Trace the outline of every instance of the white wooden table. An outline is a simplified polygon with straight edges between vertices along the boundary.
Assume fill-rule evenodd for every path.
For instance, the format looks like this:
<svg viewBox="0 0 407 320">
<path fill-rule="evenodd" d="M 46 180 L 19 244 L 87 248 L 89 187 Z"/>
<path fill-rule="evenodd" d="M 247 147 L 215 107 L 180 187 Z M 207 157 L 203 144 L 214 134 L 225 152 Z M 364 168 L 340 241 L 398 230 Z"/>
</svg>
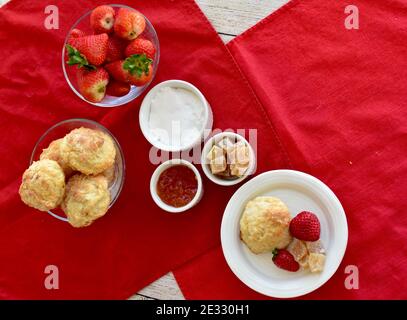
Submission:
<svg viewBox="0 0 407 320">
<path fill-rule="evenodd" d="M 290 1 L 288 0 L 195 0 L 214 26 L 221 38 L 226 43 L 241 33 L 255 24 L 260 20 Z M 134 300 L 155 299 L 185 299 L 172 273 L 167 274 L 131 297 L 129 298 Z M 0 6 L 9 1 L 10 0 L 0 0 Z"/>
</svg>

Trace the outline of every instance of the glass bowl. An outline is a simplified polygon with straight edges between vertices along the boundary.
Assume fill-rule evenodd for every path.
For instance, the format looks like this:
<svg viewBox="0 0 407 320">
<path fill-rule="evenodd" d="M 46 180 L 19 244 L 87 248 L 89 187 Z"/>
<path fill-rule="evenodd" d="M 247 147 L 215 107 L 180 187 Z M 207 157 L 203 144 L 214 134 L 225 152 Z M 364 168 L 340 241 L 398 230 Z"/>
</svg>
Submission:
<svg viewBox="0 0 407 320">
<path fill-rule="evenodd" d="M 114 205 L 120 194 L 125 181 L 125 162 L 123 152 L 117 140 L 110 131 L 100 124 L 94 121 L 86 119 L 81 119 L 71 119 L 60 122 L 51 127 L 42 135 L 36 144 L 32 153 L 30 161 L 30 165 L 35 161 L 39 160 L 41 154 L 43 149 L 47 148 L 52 141 L 62 138 L 72 130 L 78 128 L 83 127 L 102 131 L 110 136 L 114 142 L 116 147 L 115 174 L 114 180 L 109 187 L 111 198 L 109 209 Z M 68 222 L 66 216 L 60 208 L 58 208 L 47 212 L 52 216 L 63 221 Z"/>
<path fill-rule="evenodd" d="M 94 34 L 90 26 L 90 15 L 92 10 L 87 12 L 76 21 L 67 34 L 62 50 L 62 67 L 65 78 L 72 91 L 79 97 L 90 104 L 99 107 L 115 107 L 123 105 L 135 99 L 143 93 L 153 80 L 158 68 L 160 56 L 160 49 L 158 37 L 154 28 L 150 21 L 144 16 L 146 23 L 146 27 L 144 31 L 140 36 L 151 41 L 154 45 L 156 49 L 155 56 L 153 60 L 153 76 L 150 82 L 142 86 L 136 86 L 132 85 L 130 91 L 127 95 L 121 97 L 117 97 L 106 95 L 104 99 L 100 102 L 96 103 L 86 100 L 79 91 L 77 84 L 76 75 L 77 66 L 70 66 L 66 64 L 66 55 L 65 57 L 66 47 L 71 31 L 76 28 L 81 30 L 89 35 Z M 114 4 L 109 4 L 117 12 L 121 7 L 140 12 L 132 8 L 124 5 Z"/>
</svg>

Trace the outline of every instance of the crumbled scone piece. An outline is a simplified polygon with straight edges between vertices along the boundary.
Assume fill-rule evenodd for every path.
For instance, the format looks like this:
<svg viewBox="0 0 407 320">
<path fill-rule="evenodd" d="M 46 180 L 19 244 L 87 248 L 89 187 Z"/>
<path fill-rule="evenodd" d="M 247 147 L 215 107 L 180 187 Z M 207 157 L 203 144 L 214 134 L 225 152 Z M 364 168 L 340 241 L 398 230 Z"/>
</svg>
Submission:
<svg viewBox="0 0 407 320">
<path fill-rule="evenodd" d="M 304 242 L 295 238 L 294 238 L 289 245 L 287 249 L 294 257 L 297 262 L 301 261 L 304 257 L 308 254 L 306 246 Z"/>
<path fill-rule="evenodd" d="M 321 241 L 322 240 L 318 240 L 314 242 L 305 242 L 307 249 L 309 253 L 318 253 L 322 254 L 325 253 L 325 250 Z"/>
<path fill-rule="evenodd" d="M 308 263 L 310 270 L 312 273 L 321 272 L 323 271 L 326 257 L 324 254 L 316 253 L 310 253 L 308 259 Z"/>
</svg>

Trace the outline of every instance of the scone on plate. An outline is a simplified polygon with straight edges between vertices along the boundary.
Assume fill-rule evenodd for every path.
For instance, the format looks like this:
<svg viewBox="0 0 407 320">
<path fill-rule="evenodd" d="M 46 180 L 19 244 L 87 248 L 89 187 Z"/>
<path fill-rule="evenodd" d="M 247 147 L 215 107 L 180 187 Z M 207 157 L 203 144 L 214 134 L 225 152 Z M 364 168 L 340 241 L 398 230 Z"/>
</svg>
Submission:
<svg viewBox="0 0 407 320">
<path fill-rule="evenodd" d="M 61 206 L 67 217 L 70 224 L 75 227 L 84 227 L 90 225 L 95 220 L 105 215 L 108 210 L 110 202 L 110 193 L 108 189 L 108 181 L 103 175 L 93 176 L 89 176 L 82 174 L 77 174 L 72 177 L 69 180 L 66 187 L 66 193 Z"/>
<path fill-rule="evenodd" d="M 256 197 L 256 198 L 248 202 L 242 215 L 240 222 L 240 232 L 242 241 L 244 242 L 253 253 L 258 254 L 272 251 L 276 248 L 279 249 L 285 248 L 291 241 L 291 237 L 289 231 L 289 225 L 291 218 L 287 207 L 280 199 L 273 197 Z"/>
<path fill-rule="evenodd" d="M 112 138 L 106 134 L 100 131 L 82 127 L 73 130 L 63 138 L 63 142 L 61 145 L 61 151 L 65 160 L 71 168 L 87 175 L 96 175 L 113 166 L 116 156 L 116 149 Z"/>
<path fill-rule="evenodd" d="M 19 190 L 20 197 L 25 204 L 41 211 L 47 211 L 55 208 L 59 206 L 63 198 L 65 190 L 65 176 L 63 171 L 59 164 L 55 161 L 46 159 L 34 162 L 24 173 Z"/>
</svg>

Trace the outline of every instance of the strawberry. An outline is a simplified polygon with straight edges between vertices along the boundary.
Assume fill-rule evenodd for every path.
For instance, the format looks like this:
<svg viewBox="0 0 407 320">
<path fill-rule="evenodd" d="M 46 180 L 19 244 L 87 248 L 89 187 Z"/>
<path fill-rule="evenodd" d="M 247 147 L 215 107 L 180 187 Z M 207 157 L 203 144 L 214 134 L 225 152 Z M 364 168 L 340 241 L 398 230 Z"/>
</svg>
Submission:
<svg viewBox="0 0 407 320">
<path fill-rule="evenodd" d="M 80 92 L 85 99 L 92 102 L 100 102 L 105 97 L 106 87 L 109 81 L 109 76 L 105 69 L 101 67 L 90 69 L 85 67 L 77 70 L 77 81 Z"/>
<path fill-rule="evenodd" d="M 306 211 L 301 212 L 295 217 L 291 220 L 290 225 L 290 232 L 292 236 L 300 240 L 307 241 L 311 241 L 311 242 L 319 240 L 320 236 L 320 223 L 317 217 L 314 213 Z"/>
<path fill-rule="evenodd" d="M 142 72 L 140 76 L 138 73 L 131 74 L 129 77 L 129 80 L 130 84 L 137 86 L 143 86 L 150 82 L 152 79 L 153 74 L 153 70 L 152 65 L 149 65 L 148 69 L 146 72 Z"/>
<path fill-rule="evenodd" d="M 113 31 L 114 19 L 115 13 L 114 9 L 110 6 L 106 5 L 103 5 L 96 7 L 92 12 L 90 16 L 90 23 L 91 27 L 94 31 L 95 34 L 108 33 L 112 31 Z"/>
<path fill-rule="evenodd" d="M 122 82 L 127 82 L 128 84 L 128 73 L 127 71 L 123 69 L 123 66 L 124 60 L 119 60 L 105 65 L 105 67 L 111 77 L 117 81 Z"/>
<path fill-rule="evenodd" d="M 294 272 L 298 271 L 300 267 L 299 264 L 291 253 L 285 249 L 275 249 L 273 252 L 273 261 L 276 266 L 287 271 Z"/>
<path fill-rule="evenodd" d="M 120 60 L 124 58 L 124 49 L 126 48 L 127 44 L 125 41 L 116 37 L 109 37 L 108 44 L 107 54 L 106 57 L 105 62 L 108 63 L 118 60 Z"/>
<path fill-rule="evenodd" d="M 86 35 L 84 31 L 74 28 L 76 29 L 72 29 L 70 33 L 70 38 L 77 38 L 82 37 Z"/>
<path fill-rule="evenodd" d="M 120 37 L 128 40 L 132 40 L 138 37 L 144 30 L 146 26 L 146 22 L 144 16 L 140 13 L 134 10 L 129 9 L 125 8 L 120 8 L 117 14 L 114 24 L 114 31 L 116 35 Z"/>
<path fill-rule="evenodd" d="M 92 35 L 76 38 L 71 38 L 67 47 L 69 57 L 69 61 L 67 63 L 70 65 L 76 64 L 83 65 L 87 62 L 87 64 L 98 66 L 104 63 L 106 57 L 108 45 L 108 37 L 106 33 L 98 35 Z M 69 45 L 75 50 L 70 50 L 68 47 Z"/>
<path fill-rule="evenodd" d="M 82 37 L 86 35 L 82 30 L 78 29 L 75 28 L 74 30 L 73 28 L 69 34 L 69 37 L 67 43 L 71 46 L 73 41 L 72 39 L 78 38 Z M 69 60 L 69 52 L 68 48 L 66 48 L 65 53 L 65 59 L 66 61 Z"/>
<path fill-rule="evenodd" d="M 126 47 L 125 53 L 126 57 L 128 57 L 135 54 L 145 54 L 148 58 L 153 59 L 154 59 L 156 50 L 152 42 L 146 39 L 140 38 L 138 38 L 134 40 Z"/>
<path fill-rule="evenodd" d="M 106 94 L 112 96 L 119 97 L 127 95 L 130 91 L 130 84 L 123 82 L 121 82 L 114 80 L 111 81 L 110 80 L 106 90 Z"/>
<path fill-rule="evenodd" d="M 138 86 L 143 86 L 151 80 L 153 75 L 152 60 L 148 58 L 144 55 L 133 55 L 123 60 L 116 61 L 105 66 L 110 75 L 117 81 L 126 82 Z"/>
</svg>

